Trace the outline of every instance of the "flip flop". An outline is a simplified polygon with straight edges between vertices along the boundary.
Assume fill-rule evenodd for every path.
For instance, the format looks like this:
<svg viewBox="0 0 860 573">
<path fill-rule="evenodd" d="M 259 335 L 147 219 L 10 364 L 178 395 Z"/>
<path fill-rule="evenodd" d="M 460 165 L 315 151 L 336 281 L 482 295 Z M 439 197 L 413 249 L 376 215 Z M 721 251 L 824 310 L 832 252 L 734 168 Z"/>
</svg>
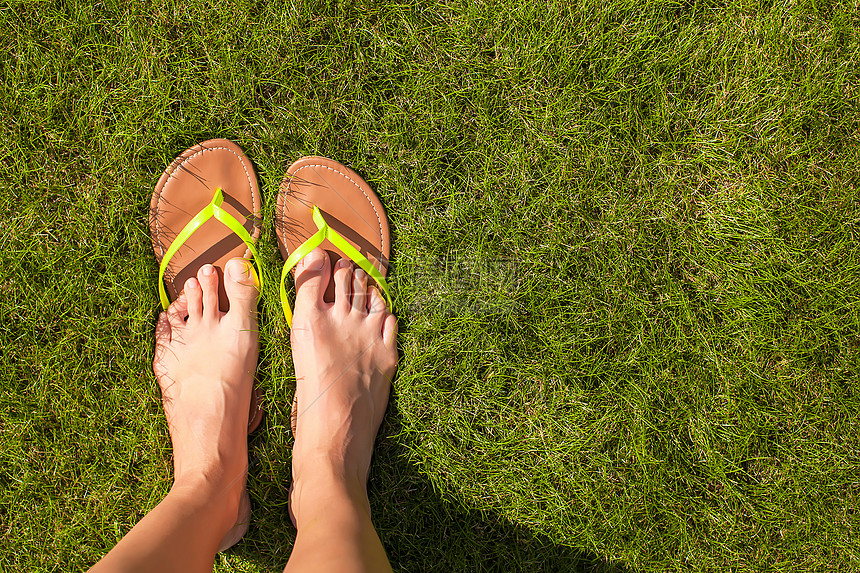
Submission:
<svg viewBox="0 0 860 573">
<path fill-rule="evenodd" d="M 164 309 L 178 296 L 188 278 L 195 276 L 200 267 L 208 263 L 217 268 L 220 284 L 219 306 L 224 312 L 230 308 L 223 285 L 224 267 L 231 258 L 254 256 L 255 266 L 258 260 L 254 244 L 260 233 L 262 202 L 253 166 L 238 145 L 225 139 L 212 139 L 187 149 L 170 164 L 159 179 L 151 200 L 149 221 L 153 249 L 160 264 L 159 277 L 159 298 Z M 253 432 L 260 424 L 263 413 L 258 392 L 254 386 L 250 405 L 248 432 Z M 263 276 L 257 266 L 258 279 L 262 282 Z"/>
<path fill-rule="evenodd" d="M 371 277 L 385 297 L 391 310 L 392 303 L 385 277 L 389 265 L 390 249 L 390 233 L 385 211 L 379 199 L 364 180 L 354 171 L 335 161 L 324 157 L 311 156 L 299 159 L 289 167 L 280 187 L 276 207 L 276 232 L 280 251 L 285 261 L 281 276 L 280 289 L 282 308 L 289 326 L 292 322 L 292 313 L 285 285 L 286 277 L 300 260 L 316 247 L 321 246 L 328 252 L 329 260 L 333 266 L 341 257 L 350 259 Z M 325 301 L 334 301 L 334 286 L 331 281 L 324 297 Z"/>
<path fill-rule="evenodd" d="M 292 313 L 285 285 L 286 279 L 298 262 L 312 250 L 319 246 L 326 250 L 332 267 L 341 258 L 348 258 L 369 274 L 386 298 L 389 310 L 393 308 L 386 279 L 390 256 L 390 231 L 385 211 L 379 199 L 366 182 L 354 171 L 331 159 L 315 156 L 300 158 L 289 167 L 280 187 L 276 205 L 276 231 L 280 253 L 285 261 L 280 280 L 280 294 L 283 312 L 289 326 L 292 326 Z M 291 410 L 291 431 L 295 437 L 298 408 L 296 393 Z M 331 280 L 323 299 L 329 302 L 334 300 L 334 284 Z M 295 518 L 289 505 L 290 517 L 295 526 Z"/>
<path fill-rule="evenodd" d="M 287 276 L 301 259 L 319 245 L 326 250 L 332 267 L 341 258 L 345 257 L 353 261 L 373 279 L 385 297 L 390 310 L 393 306 L 385 279 L 390 259 L 390 232 L 385 211 L 379 199 L 366 182 L 354 171 L 331 159 L 314 156 L 300 158 L 289 167 L 280 187 L 276 205 L 276 232 L 280 251 L 285 262 L 281 275 L 280 292 L 282 307 L 288 326 L 292 325 L 292 313 L 285 284 Z M 297 405 L 294 397 L 291 418 L 291 429 L 295 436 Z M 330 302 L 334 300 L 332 280 L 323 298 Z"/>
</svg>

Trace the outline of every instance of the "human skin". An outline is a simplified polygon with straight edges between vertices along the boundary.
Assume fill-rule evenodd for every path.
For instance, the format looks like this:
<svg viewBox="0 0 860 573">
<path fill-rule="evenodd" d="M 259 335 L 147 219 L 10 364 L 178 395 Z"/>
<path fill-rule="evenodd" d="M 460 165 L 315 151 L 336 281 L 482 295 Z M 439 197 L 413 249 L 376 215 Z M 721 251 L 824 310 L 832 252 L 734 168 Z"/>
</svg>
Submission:
<svg viewBox="0 0 860 573">
<path fill-rule="evenodd" d="M 317 248 L 299 263 L 296 273 L 297 294 L 291 338 L 297 381 L 297 425 L 293 456 L 293 485 L 290 511 L 299 530 L 285 571 L 391 571 L 390 565 L 371 521 L 366 485 L 373 444 L 387 404 L 391 378 L 397 365 L 396 322 L 376 289 L 368 287 L 366 274 L 345 261 L 332 271 L 325 252 Z M 160 386 L 174 453 L 174 483 L 166 498 L 147 514 L 91 571 L 212 571 L 218 548 L 237 523 L 246 483 L 248 410 L 259 349 L 256 304 L 259 290 L 247 260 L 235 259 L 226 265 L 224 287 L 231 306 L 226 314 L 218 309 L 218 277 L 212 265 L 201 267 L 196 277 L 188 280 L 181 296 L 158 318 L 153 368 Z M 322 298 L 333 273 L 335 301 L 327 304 Z"/>
<path fill-rule="evenodd" d="M 371 521 L 366 485 L 375 438 L 387 405 L 391 379 L 397 363 L 396 338 L 396 320 L 387 310 L 376 288 L 367 289 L 367 275 L 342 258 L 334 268 L 335 298 L 333 303 L 325 303 L 323 298 L 332 270 L 324 250 L 317 249 L 304 258 L 297 274 L 298 289 L 291 338 L 297 381 L 297 405 L 296 436 L 293 452 L 293 488 L 291 506 L 298 532 L 286 572 L 311 571 L 390 571 L 391 567 Z"/>
</svg>

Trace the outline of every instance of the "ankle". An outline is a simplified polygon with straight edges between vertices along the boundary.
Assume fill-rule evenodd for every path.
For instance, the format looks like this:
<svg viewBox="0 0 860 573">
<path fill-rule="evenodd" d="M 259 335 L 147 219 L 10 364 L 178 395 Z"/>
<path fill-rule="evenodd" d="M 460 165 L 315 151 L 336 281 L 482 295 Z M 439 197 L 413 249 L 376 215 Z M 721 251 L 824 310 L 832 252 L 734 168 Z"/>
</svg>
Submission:
<svg viewBox="0 0 860 573">
<path fill-rule="evenodd" d="M 366 476 L 357 469 L 351 469 L 337 460 L 332 460 L 325 456 L 320 456 L 313 460 L 305 460 L 304 467 L 309 469 L 294 472 L 293 492 L 291 496 L 292 510 L 296 518 L 297 525 L 312 520 L 315 516 L 328 513 L 332 508 L 349 509 L 370 515 L 370 510 L 366 486 Z"/>
<path fill-rule="evenodd" d="M 214 479 L 210 476 L 202 473 L 182 475 L 176 478 L 171 488 L 170 493 L 185 500 L 192 505 L 209 505 L 223 509 L 225 515 L 234 520 L 238 511 L 244 487 L 244 475 L 239 478 L 229 480 L 221 479 Z"/>
<path fill-rule="evenodd" d="M 232 487 L 225 488 L 205 480 L 184 479 L 173 484 L 167 497 L 171 502 L 181 508 L 184 513 L 203 517 L 211 530 L 215 534 L 220 538 L 235 525 L 239 512 L 243 489 Z"/>
</svg>

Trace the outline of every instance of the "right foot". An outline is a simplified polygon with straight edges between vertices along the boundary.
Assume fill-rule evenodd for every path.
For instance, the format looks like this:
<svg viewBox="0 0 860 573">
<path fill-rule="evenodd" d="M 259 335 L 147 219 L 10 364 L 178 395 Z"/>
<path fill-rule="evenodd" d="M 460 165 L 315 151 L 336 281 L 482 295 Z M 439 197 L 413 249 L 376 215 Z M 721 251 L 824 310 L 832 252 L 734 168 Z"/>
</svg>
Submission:
<svg viewBox="0 0 860 573">
<path fill-rule="evenodd" d="M 293 451 L 293 490 L 291 494 L 291 508 L 296 526 L 301 528 L 304 493 L 311 499 L 317 486 L 334 481 L 347 486 L 360 497 L 367 510 L 366 485 L 374 442 L 387 405 L 391 381 L 397 364 L 396 319 L 387 308 L 377 288 L 368 288 L 368 275 L 346 259 L 339 260 L 334 270 L 335 299 L 332 304 L 323 300 L 332 272 L 326 252 L 318 247 L 299 262 L 296 277 L 297 292 L 291 336 L 291 343 L 297 380 L 295 441 Z"/>
</svg>

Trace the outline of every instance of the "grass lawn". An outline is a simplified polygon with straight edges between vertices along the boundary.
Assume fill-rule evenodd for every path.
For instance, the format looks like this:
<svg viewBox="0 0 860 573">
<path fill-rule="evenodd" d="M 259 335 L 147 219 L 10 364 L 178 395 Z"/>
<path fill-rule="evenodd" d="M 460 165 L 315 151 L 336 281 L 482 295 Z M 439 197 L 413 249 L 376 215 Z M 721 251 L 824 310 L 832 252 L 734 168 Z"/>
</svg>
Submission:
<svg viewBox="0 0 860 573">
<path fill-rule="evenodd" d="M 255 163 L 266 205 L 260 257 L 273 279 L 280 269 L 273 222 L 276 188 L 290 162 L 303 155 L 324 154 L 357 169 L 379 194 L 391 218 L 393 273 L 402 357 L 371 477 L 373 517 L 396 571 L 860 571 L 860 4 L 858 0 L 714 1 L 663 0 L 348 2 L 108 2 L 10 2 L 0 10 L 0 571 L 73 571 L 91 565 L 165 495 L 171 481 L 171 452 L 151 363 L 158 272 L 148 237 L 148 201 L 160 172 L 183 149 L 210 137 L 236 140 Z M 268 403 L 264 426 L 251 440 L 253 527 L 242 543 L 218 558 L 217 571 L 281 571 L 295 538 L 286 510 L 290 480 L 289 408 L 295 383 L 285 322 L 270 280 L 262 304 L 260 385 Z"/>
</svg>

